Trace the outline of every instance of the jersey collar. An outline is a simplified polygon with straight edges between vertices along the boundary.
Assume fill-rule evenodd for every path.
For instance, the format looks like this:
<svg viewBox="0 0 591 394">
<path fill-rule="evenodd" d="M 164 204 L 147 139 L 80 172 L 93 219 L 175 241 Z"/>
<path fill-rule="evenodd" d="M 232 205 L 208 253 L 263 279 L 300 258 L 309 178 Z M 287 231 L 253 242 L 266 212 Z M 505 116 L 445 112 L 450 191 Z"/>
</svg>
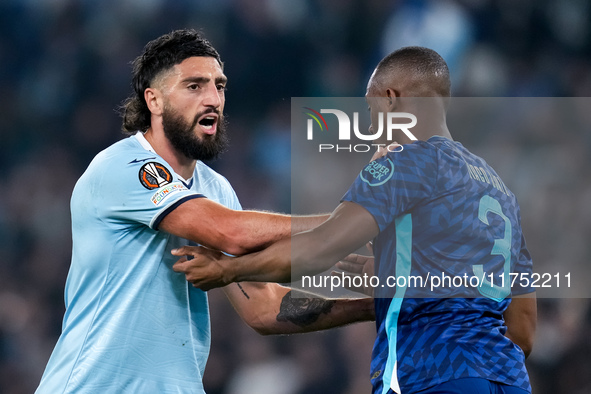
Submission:
<svg viewBox="0 0 591 394">
<path fill-rule="evenodd" d="M 138 141 L 140 144 L 144 149 L 153 153 L 156 154 L 155 150 L 153 149 L 151 145 L 147 140 L 142 132 L 137 132 L 134 136 Z"/>
</svg>

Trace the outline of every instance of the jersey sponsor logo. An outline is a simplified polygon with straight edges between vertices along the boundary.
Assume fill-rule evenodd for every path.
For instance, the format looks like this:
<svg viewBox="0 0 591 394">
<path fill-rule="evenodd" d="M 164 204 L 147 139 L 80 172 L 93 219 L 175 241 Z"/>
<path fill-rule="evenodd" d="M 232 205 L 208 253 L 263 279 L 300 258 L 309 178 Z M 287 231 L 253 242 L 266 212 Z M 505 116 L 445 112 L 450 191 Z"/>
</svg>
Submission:
<svg viewBox="0 0 591 394">
<path fill-rule="evenodd" d="M 157 206 L 161 204 L 166 198 L 175 193 L 179 192 L 183 190 L 189 190 L 180 182 L 175 182 L 165 186 L 157 191 L 151 198 L 152 203 Z"/>
<path fill-rule="evenodd" d="M 157 162 L 149 162 L 142 166 L 139 172 L 139 178 L 141 185 L 150 190 L 159 188 L 164 186 L 170 184 L 173 178 L 171 173 L 164 165 Z"/>
<path fill-rule="evenodd" d="M 360 176 L 363 182 L 367 183 L 371 186 L 379 186 L 383 184 L 389 180 L 393 176 L 394 170 L 394 164 L 389 158 L 382 164 L 377 161 L 373 161 L 370 163 L 361 171 Z"/>
<path fill-rule="evenodd" d="M 155 157 L 148 157 L 150 158 L 141 159 L 137 159 L 137 158 L 129 162 L 128 164 L 132 164 L 144 162 L 148 160 L 155 159 L 157 158 Z"/>
</svg>

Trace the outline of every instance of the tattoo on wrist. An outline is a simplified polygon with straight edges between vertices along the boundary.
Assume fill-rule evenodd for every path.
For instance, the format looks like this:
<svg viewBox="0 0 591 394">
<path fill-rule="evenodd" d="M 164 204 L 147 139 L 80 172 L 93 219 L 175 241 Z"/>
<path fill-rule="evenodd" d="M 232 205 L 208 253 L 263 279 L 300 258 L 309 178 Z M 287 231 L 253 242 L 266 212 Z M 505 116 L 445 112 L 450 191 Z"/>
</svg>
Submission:
<svg viewBox="0 0 591 394">
<path fill-rule="evenodd" d="M 240 284 L 241 283 L 236 283 L 237 285 L 240 289 L 244 296 L 248 299 L 250 299 L 249 295 L 246 292 Z"/>
<path fill-rule="evenodd" d="M 281 302 L 279 314 L 277 316 L 276 320 L 280 322 L 290 322 L 302 327 L 309 325 L 317 321 L 320 315 L 329 313 L 335 302 L 334 300 L 329 300 L 318 298 L 307 297 L 305 293 L 294 290 L 290 290 L 283 298 Z"/>
</svg>

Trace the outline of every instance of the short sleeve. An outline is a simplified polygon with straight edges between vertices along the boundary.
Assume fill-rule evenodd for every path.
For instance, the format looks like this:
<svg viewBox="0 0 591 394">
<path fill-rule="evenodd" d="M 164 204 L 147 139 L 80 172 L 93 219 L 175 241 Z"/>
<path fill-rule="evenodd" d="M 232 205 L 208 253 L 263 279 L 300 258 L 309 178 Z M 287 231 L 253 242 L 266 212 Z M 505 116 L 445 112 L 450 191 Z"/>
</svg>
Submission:
<svg viewBox="0 0 591 394">
<path fill-rule="evenodd" d="M 225 204 L 228 208 L 239 211 L 243 209 L 235 192 L 228 180 L 224 177 L 220 175 L 220 177 L 224 180 L 225 184 L 224 192 L 226 204 Z"/>
<path fill-rule="evenodd" d="M 427 199 L 434 193 L 437 177 L 437 149 L 430 144 L 422 141 L 406 145 L 401 152 L 392 152 L 381 158 L 370 163 L 364 167 L 350 188 L 343 197 L 341 201 L 349 201 L 359 204 L 370 212 L 378 224 L 381 232 L 398 216 L 409 211 L 418 204 Z"/>
<path fill-rule="evenodd" d="M 182 203 L 190 199 L 204 197 L 204 195 L 188 189 L 173 171 L 170 166 L 158 158 L 154 160 L 127 163 L 119 160 L 101 161 L 94 163 L 90 175 L 93 192 L 91 194 L 93 202 L 98 213 L 103 220 L 123 222 L 138 223 L 157 229 L 160 222 L 168 213 Z"/>
</svg>

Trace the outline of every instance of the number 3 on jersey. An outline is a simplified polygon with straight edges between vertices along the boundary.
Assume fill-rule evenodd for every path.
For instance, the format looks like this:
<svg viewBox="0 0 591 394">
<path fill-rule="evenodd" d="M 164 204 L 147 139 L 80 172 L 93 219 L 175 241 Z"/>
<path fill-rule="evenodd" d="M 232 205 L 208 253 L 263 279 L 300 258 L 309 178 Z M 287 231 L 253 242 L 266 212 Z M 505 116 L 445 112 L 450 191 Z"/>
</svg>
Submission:
<svg viewBox="0 0 591 394">
<path fill-rule="evenodd" d="M 487 216 L 489 212 L 500 216 L 504 222 L 504 238 L 495 239 L 490 255 L 500 255 L 504 258 L 502 286 L 495 285 L 488 280 L 489 274 L 484 273 L 482 264 L 474 265 L 473 270 L 474 274 L 483 281 L 478 288 L 479 292 L 484 296 L 495 300 L 500 301 L 507 297 L 511 293 L 510 280 L 511 246 L 512 230 L 509 218 L 503 214 L 500 203 L 496 200 L 486 194 L 480 199 L 478 217 L 484 224 L 489 225 Z"/>
</svg>

